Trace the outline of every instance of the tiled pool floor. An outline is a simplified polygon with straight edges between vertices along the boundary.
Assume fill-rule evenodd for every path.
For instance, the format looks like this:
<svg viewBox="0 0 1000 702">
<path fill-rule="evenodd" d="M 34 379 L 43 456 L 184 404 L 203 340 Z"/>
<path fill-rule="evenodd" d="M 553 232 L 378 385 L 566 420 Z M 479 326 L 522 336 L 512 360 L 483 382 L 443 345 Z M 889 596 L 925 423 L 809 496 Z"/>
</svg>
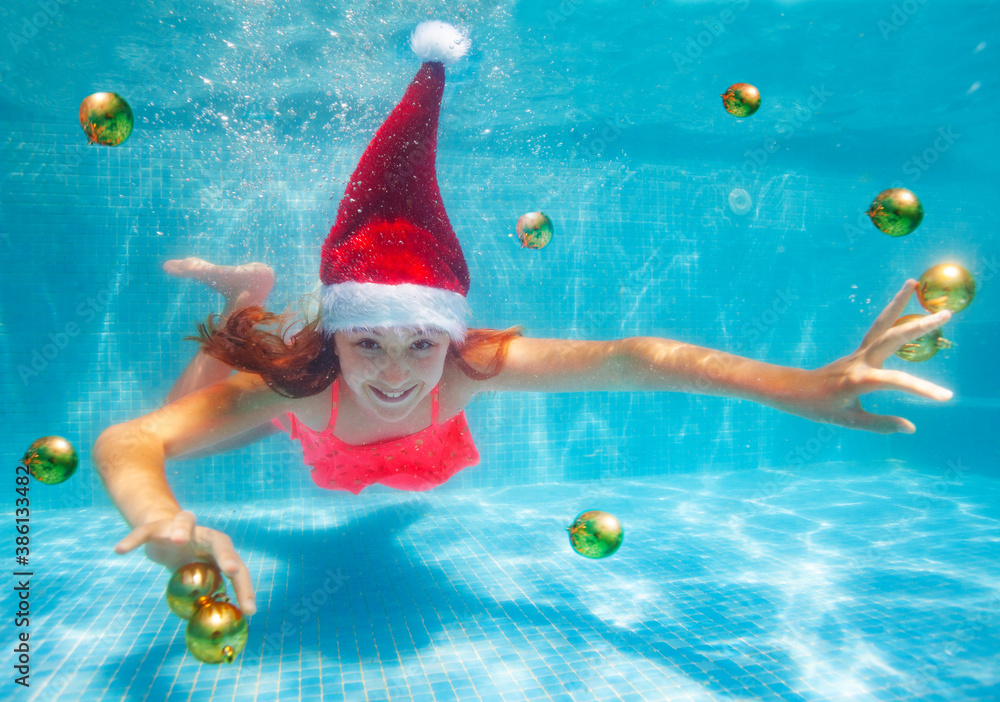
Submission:
<svg viewBox="0 0 1000 702">
<path fill-rule="evenodd" d="M 18 698 L 40 700 L 599 700 L 994 700 L 1000 694 L 1000 481 L 964 473 L 840 465 L 818 467 L 797 474 L 768 471 L 669 476 L 652 479 L 405 494 L 386 490 L 363 495 L 329 494 L 281 503 L 190 505 L 202 522 L 230 534 L 253 574 L 259 611 L 251 620 L 249 644 L 234 665 L 201 665 L 185 652 L 183 622 L 168 612 L 163 597 L 167 574 L 137 554 L 117 556 L 110 551 L 126 527 L 110 509 L 35 512 L 32 519 L 31 688 Z M 564 527 L 580 512 L 593 507 L 617 514 L 626 527 L 625 545 L 607 560 L 589 561 L 570 550 Z"/>
</svg>

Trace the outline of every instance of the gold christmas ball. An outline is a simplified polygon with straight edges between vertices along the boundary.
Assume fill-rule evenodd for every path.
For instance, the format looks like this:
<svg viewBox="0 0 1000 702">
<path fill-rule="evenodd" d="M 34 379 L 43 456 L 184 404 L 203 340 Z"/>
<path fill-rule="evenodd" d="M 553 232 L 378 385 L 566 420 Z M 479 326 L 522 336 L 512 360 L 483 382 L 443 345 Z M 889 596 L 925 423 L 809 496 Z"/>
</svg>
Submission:
<svg viewBox="0 0 1000 702">
<path fill-rule="evenodd" d="M 28 469 L 31 475 L 39 481 L 46 484 L 57 484 L 65 481 L 73 475 L 78 465 L 78 456 L 77 452 L 70 442 L 63 437 L 55 436 L 45 436 L 34 441 L 30 446 L 22 458 L 22 462 Z"/>
<path fill-rule="evenodd" d="M 726 111 L 736 117 L 742 118 L 752 115 L 759 109 L 761 102 L 761 96 L 759 91 L 755 86 L 745 83 L 737 83 L 730 86 L 725 93 L 721 95 Z"/>
<path fill-rule="evenodd" d="M 578 553 L 586 557 L 595 559 L 609 556 L 616 552 L 623 541 L 624 530 L 619 520 L 609 513 L 597 510 L 591 510 L 580 514 L 571 526 L 567 528 L 571 545 Z"/>
<path fill-rule="evenodd" d="M 79 120 L 90 144 L 96 143 L 108 146 L 117 146 L 123 143 L 131 134 L 134 122 L 132 110 L 124 98 L 114 92 L 99 92 L 89 96 L 82 101 L 79 111 Z"/>
<path fill-rule="evenodd" d="M 184 619 L 191 619 L 198 609 L 225 592 L 225 583 L 222 573 L 213 563 L 194 562 L 183 566 L 173 573 L 167 585 L 166 598 L 168 605 L 173 612 Z"/>
<path fill-rule="evenodd" d="M 232 663 L 237 655 L 243 651 L 248 638 L 248 622 L 240 609 L 228 602 L 220 601 L 212 601 L 200 608 L 189 621 L 185 635 L 187 647 L 193 656 L 202 662 L 216 664 L 224 662 Z"/>
<path fill-rule="evenodd" d="M 922 204 L 913 192 L 904 188 L 893 188 L 881 192 L 871 204 L 868 210 L 868 214 L 874 225 L 882 232 L 893 237 L 899 237 L 907 235 L 916 229 L 920 224 L 924 215 Z"/>
<path fill-rule="evenodd" d="M 925 271 L 918 281 L 917 296 L 921 305 L 930 312 L 935 313 L 946 309 L 955 312 L 961 311 L 973 300 L 976 290 L 975 280 L 967 270 L 957 264 L 945 263 L 936 265 Z"/>
<path fill-rule="evenodd" d="M 939 329 L 935 329 L 912 341 L 906 343 L 896 352 L 897 356 L 911 362 L 920 362 L 932 358 L 940 349 L 952 347 L 952 343 L 943 337 Z M 898 326 L 914 320 L 923 318 L 927 315 L 913 314 L 903 316 L 892 325 Z"/>
<path fill-rule="evenodd" d="M 517 222 L 516 229 L 518 238 L 523 248 L 538 249 L 544 248 L 551 240 L 554 233 L 553 223 L 549 217 L 541 212 L 531 212 L 522 215 Z"/>
</svg>

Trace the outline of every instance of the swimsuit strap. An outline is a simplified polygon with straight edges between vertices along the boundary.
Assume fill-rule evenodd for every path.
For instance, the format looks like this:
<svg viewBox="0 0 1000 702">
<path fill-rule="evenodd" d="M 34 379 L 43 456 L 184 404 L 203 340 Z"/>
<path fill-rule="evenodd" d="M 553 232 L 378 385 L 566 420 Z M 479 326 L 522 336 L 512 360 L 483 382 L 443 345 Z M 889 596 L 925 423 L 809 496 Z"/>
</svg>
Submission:
<svg viewBox="0 0 1000 702">
<path fill-rule="evenodd" d="M 323 433 L 328 433 L 332 435 L 336 422 L 338 408 L 339 386 L 339 378 L 333 382 L 332 388 L 331 399 L 332 403 L 330 420 L 326 428 Z"/>
<path fill-rule="evenodd" d="M 433 390 L 431 390 L 431 426 L 437 427 L 437 385 L 435 385 Z"/>
</svg>

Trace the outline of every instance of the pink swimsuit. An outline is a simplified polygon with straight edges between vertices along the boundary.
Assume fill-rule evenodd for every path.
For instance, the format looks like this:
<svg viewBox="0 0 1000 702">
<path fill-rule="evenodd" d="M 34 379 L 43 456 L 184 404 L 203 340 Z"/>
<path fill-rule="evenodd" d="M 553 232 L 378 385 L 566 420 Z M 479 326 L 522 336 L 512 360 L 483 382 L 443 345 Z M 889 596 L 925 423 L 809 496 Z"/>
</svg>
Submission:
<svg viewBox="0 0 1000 702">
<path fill-rule="evenodd" d="M 315 432 L 299 422 L 293 413 L 287 412 L 291 428 L 288 435 L 302 443 L 304 463 L 312 467 L 311 476 L 320 488 L 346 490 L 356 494 L 370 485 L 378 483 L 402 490 L 423 491 L 444 483 L 461 469 L 478 464 L 480 457 L 471 436 L 464 412 L 457 414 L 442 425 L 438 425 L 438 387 L 432 390 L 432 425 L 415 434 L 395 440 L 360 446 L 346 444 L 333 435 L 337 413 L 339 385 L 339 380 L 332 385 L 332 412 L 327 428 L 321 432 Z M 285 430 L 276 417 L 272 423 Z"/>
</svg>

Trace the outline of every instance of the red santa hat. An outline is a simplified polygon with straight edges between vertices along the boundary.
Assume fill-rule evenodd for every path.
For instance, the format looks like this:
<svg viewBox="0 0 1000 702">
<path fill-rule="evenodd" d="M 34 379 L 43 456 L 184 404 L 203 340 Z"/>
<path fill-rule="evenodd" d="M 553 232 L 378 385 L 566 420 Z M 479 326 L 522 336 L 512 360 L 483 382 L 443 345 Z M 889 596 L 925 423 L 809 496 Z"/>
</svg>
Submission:
<svg viewBox="0 0 1000 702">
<path fill-rule="evenodd" d="M 469 309 L 466 299 L 470 282 L 468 269 L 457 237 L 451 226 L 438 188 L 435 165 L 438 120 L 445 79 L 445 66 L 467 53 L 470 44 L 460 30 L 442 21 L 422 22 L 411 35 L 411 47 L 424 62 L 402 98 L 370 142 L 346 188 L 335 223 L 322 247 L 320 272 L 323 332 L 379 327 L 412 327 L 445 331 L 455 340 L 464 340 Z"/>
</svg>

